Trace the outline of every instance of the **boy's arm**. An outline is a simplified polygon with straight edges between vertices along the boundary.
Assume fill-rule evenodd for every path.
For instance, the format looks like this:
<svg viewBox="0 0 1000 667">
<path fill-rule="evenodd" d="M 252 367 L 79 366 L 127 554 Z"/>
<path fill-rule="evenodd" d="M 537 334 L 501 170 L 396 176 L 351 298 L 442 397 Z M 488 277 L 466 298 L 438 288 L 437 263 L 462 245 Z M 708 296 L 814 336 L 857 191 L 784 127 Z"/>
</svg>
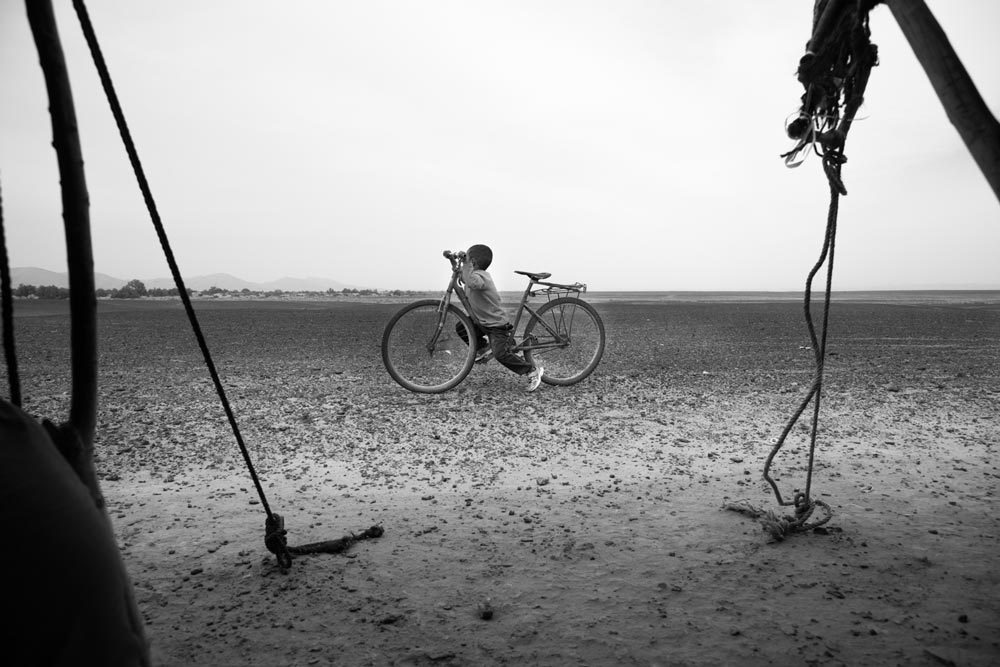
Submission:
<svg viewBox="0 0 1000 667">
<path fill-rule="evenodd" d="M 485 285 L 485 280 L 476 271 L 472 261 L 467 260 L 463 263 L 462 270 L 462 280 L 469 289 L 482 289 Z"/>
</svg>

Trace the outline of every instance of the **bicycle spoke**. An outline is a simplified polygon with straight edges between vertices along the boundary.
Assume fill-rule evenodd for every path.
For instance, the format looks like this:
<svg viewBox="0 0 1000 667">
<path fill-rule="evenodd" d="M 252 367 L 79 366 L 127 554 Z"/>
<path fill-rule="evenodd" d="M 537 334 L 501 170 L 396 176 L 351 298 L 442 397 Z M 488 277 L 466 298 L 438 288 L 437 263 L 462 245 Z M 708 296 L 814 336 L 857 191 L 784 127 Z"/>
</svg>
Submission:
<svg viewBox="0 0 1000 667">
<path fill-rule="evenodd" d="M 433 301 L 415 303 L 400 312 L 389 325 L 383 337 L 382 349 L 384 362 L 391 375 L 403 386 L 413 391 L 434 393 L 447 390 L 460 382 L 471 368 L 474 354 L 460 334 L 469 335 L 469 323 L 453 306 L 447 310 L 442 323 L 438 309 L 438 303 Z"/>
<path fill-rule="evenodd" d="M 530 343 L 526 355 L 543 366 L 545 370 L 543 380 L 550 384 L 572 384 L 581 380 L 591 373 L 600 361 L 604 347 L 604 326 L 591 306 L 576 298 L 568 297 L 554 300 L 542 306 L 532 318 L 525 330 L 525 339 Z"/>
</svg>

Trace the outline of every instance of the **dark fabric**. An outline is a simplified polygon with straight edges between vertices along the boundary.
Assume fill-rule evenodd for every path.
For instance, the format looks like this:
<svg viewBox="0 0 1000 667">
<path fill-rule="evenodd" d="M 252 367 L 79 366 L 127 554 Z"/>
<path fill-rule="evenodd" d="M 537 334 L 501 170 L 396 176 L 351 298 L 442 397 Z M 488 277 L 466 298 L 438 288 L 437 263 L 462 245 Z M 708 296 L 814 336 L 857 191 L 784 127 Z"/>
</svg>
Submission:
<svg viewBox="0 0 1000 667">
<path fill-rule="evenodd" d="M 477 349 L 477 353 L 483 352 L 490 347 L 489 341 L 486 334 L 476 323 L 472 323 L 473 329 L 476 336 Z M 456 331 L 461 339 L 468 345 L 469 343 L 469 338 L 464 327 L 461 322 L 457 322 L 455 326 Z"/>
<path fill-rule="evenodd" d="M 492 350 L 495 359 L 505 367 L 520 375 L 525 375 L 533 371 L 533 366 L 520 355 L 511 351 L 516 345 L 513 334 L 513 327 L 509 324 L 499 327 L 481 327 L 474 322 L 472 324 L 477 344 L 477 351 L 481 351 L 488 345 Z M 465 343 L 470 344 L 463 326 L 459 323 L 456 327 L 457 332 Z"/>
<path fill-rule="evenodd" d="M 131 587 L 107 517 L 96 505 L 87 487 L 82 483 L 40 424 L 9 403 L 0 399 L 0 501 L 7 525 L 0 550 L 0 570 L 6 573 L 3 600 L 9 612 L 0 632 L 4 664 L 87 665 L 129 666 L 142 664 L 142 630 L 131 627 L 130 612 Z"/>
<path fill-rule="evenodd" d="M 512 326 L 508 324 L 504 327 L 487 327 L 483 329 L 487 334 L 495 359 L 510 370 L 520 375 L 526 375 L 533 370 L 533 366 L 520 355 L 511 351 L 517 345 L 514 339 Z"/>
</svg>

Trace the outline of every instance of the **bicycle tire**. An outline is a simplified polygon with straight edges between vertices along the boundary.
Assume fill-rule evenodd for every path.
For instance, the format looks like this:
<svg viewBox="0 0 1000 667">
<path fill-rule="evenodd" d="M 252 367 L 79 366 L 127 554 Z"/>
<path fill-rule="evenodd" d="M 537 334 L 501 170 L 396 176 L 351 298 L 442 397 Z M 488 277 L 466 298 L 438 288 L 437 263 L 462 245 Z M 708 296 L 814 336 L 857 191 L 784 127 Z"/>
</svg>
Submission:
<svg viewBox="0 0 1000 667">
<path fill-rule="evenodd" d="M 597 367 L 603 355 L 606 339 L 604 324 L 597 312 L 590 304 L 576 297 L 560 297 L 542 305 L 528 323 L 524 333 L 524 340 L 543 347 L 525 350 L 526 358 L 543 366 L 544 370 L 542 381 L 547 384 L 564 386 L 578 383 L 590 375 Z M 563 345 L 557 345 L 554 336 L 541 324 L 540 319 L 569 341 Z"/>
<path fill-rule="evenodd" d="M 453 304 L 448 304 L 442 329 L 434 340 L 439 318 L 440 300 L 428 299 L 409 304 L 396 313 L 386 326 L 382 337 L 381 348 L 383 362 L 391 377 L 404 388 L 417 393 L 440 393 L 452 389 L 469 375 L 475 359 L 475 348 L 462 340 L 458 330 L 463 329 L 471 341 L 474 337 L 472 322 L 468 316 Z M 433 348 L 428 347 L 433 339 Z"/>
</svg>

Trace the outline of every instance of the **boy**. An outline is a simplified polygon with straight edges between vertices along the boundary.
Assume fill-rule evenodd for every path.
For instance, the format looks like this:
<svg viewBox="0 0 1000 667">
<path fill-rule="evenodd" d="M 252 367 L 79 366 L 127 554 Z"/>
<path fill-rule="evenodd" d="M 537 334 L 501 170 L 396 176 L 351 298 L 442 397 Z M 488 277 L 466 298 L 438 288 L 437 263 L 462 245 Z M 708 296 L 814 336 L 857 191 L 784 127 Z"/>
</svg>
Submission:
<svg viewBox="0 0 1000 667">
<path fill-rule="evenodd" d="M 476 244 L 468 249 L 462 268 L 462 278 L 472 312 L 482 326 L 472 323 L 477 344 L 477 361 L 484 357 L 489 348 L 498 362 L 519 375 L 527 375 L 529 380 L 527 391 L 532 392 L 539 387 L 544 370 L 541 365 L 531 363 L 510 350 L 515 344 L 513 337 L 513 327 L 501 306 L 501 300 L 492 278 L 487 271 L 492 262 L 492 251 L 488 246 Z M 488 347 L 484 339 L 487 335 L 489 340 Z"/>
</svg>

